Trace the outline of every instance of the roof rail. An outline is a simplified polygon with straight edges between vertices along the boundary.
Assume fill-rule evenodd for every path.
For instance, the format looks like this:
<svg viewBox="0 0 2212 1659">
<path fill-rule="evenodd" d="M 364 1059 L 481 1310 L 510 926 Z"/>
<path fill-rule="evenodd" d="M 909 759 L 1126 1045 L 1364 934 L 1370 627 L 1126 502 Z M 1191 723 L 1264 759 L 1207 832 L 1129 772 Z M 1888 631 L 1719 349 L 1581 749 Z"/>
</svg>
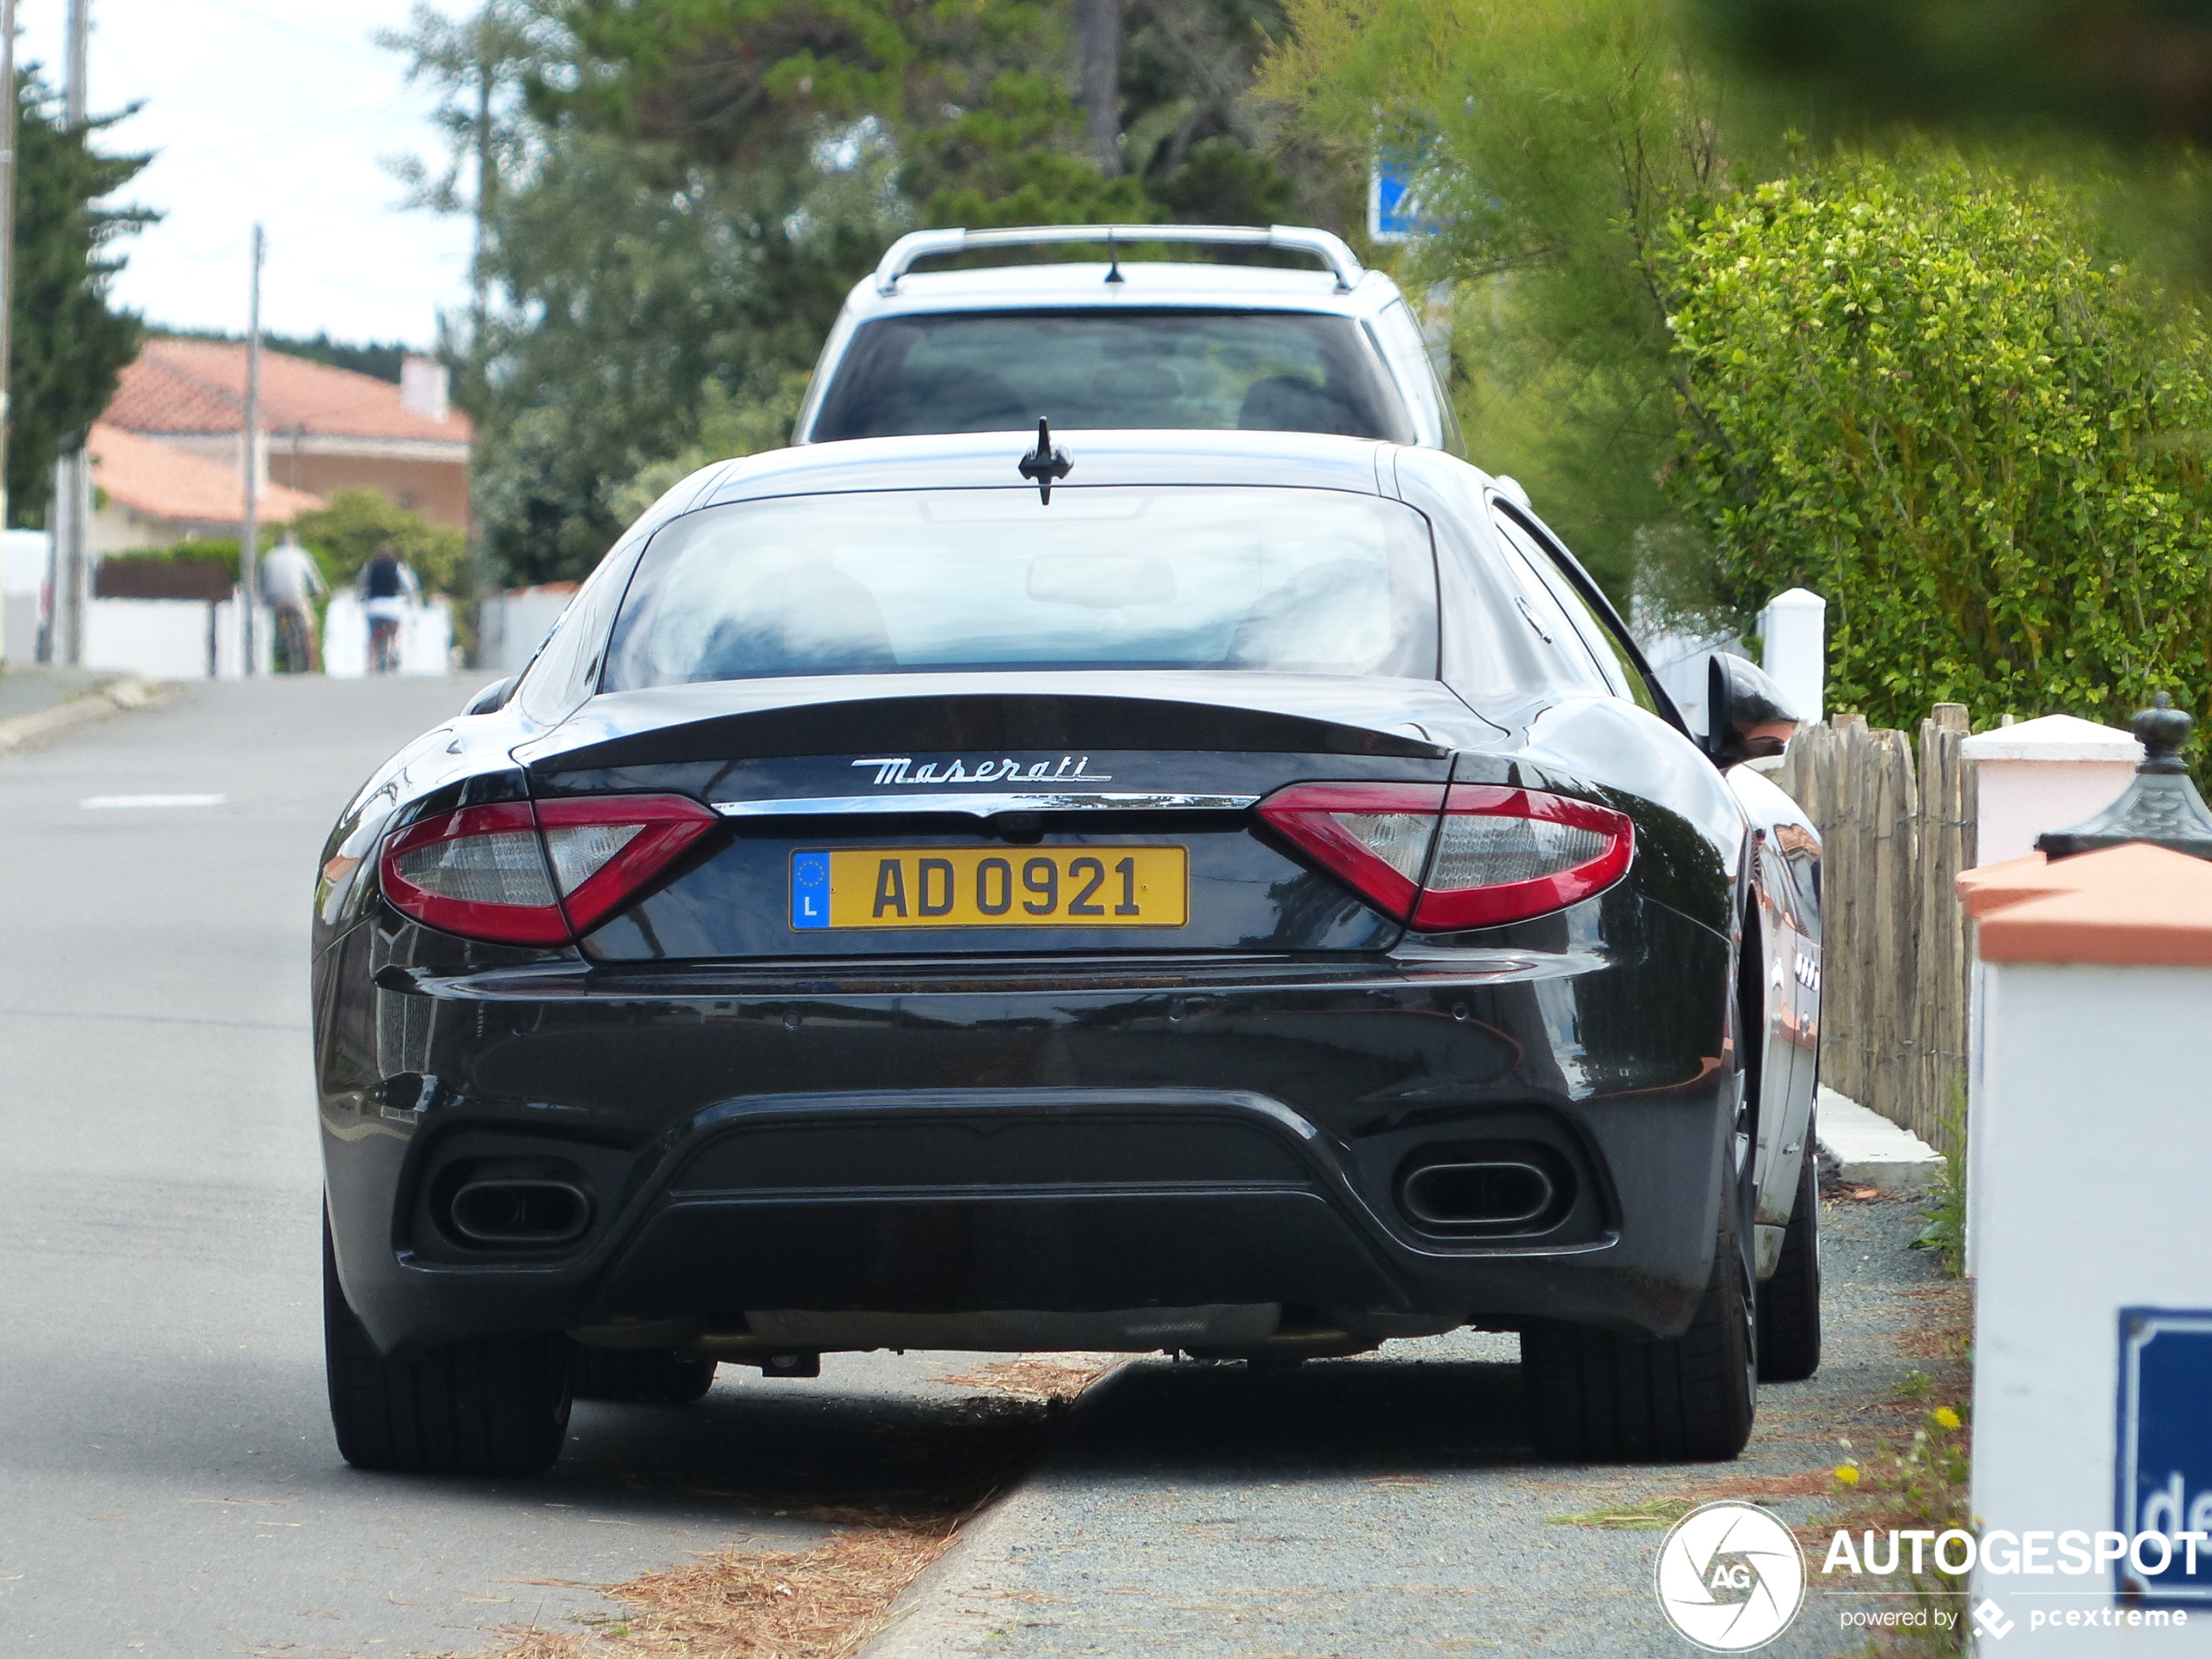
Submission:
<svg viewBox="0 0 2212 1659">
<path fill-rule="evenodd" d="M 1341 238 L 1318 228 L 1278 226 L 1268 227 L 1127 224 L 1116 225 L 1026 226 L 980 230 L 950 229 L 913 232 L 896 240 L 883 256 L 874 276 L 879 293 L 894 293 L 900 278 L 920 260 L 984 249 L 1065 242 L 1155 243 L 1164 242 L 1266 248 L 1305 254 L 1321 260 L 1334 275 L 1339 292 L 1349 292 L 1364 271 L 1357 257 Z"/>
</svg>

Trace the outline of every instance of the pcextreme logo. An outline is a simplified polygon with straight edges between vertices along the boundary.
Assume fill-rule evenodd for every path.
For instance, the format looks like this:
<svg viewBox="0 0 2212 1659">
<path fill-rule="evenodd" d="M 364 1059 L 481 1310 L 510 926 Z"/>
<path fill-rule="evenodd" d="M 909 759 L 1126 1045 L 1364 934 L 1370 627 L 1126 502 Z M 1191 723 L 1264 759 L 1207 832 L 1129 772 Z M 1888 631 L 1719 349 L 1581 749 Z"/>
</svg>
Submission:
<svg viewBox="0 0 2212 1659">
<path fill-rule="evenodd" d="M 1656 1576 L 1656 1598 L 1668 1622 L 1684 1639 L 1710 1652 L 1735 1653 L 1754 1650 L 1773 1641 L 1787 1629 L 1803 1604 L 1806 1576 L 1805 1561 L 1792 1532 L 1775 1514 L 1756 1505 L 1723 1500 L 1689 1511 L 1669 1531 L 1661 1547 Z"/>
</svg>

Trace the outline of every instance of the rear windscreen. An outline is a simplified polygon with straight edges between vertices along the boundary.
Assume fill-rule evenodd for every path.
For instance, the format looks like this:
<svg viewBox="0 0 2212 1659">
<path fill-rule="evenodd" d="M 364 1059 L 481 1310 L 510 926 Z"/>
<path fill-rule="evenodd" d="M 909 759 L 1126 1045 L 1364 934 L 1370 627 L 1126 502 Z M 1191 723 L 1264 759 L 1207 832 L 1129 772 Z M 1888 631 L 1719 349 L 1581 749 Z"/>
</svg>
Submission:
<svg viewBox="0 0 2212 1659">
<path fill-rule="evenodd" d="M 678 683 L 772 677 L 990 669 L 1200 669 L 1297 671 L 1434 678 L 1437 671 L 1437 583 L 1427 523 L 1402 503 L 1319 489 L 1061 487 L 1045 506 L 1034 489 L 875 492 L 782 498 L 707 509 L 672 522 L 652 539 L 617 617 L 604 689 L 617 691 Z"/>
<path fill-rule="evenodd" d="M 1310 432 L 1411 442 L 1411 424 L 1379 360 L 1356 320 L 1327 314 L 1278 312 L 1090 311 L 915 315 L 877 320 L 860 327 L 837 367 L 810 436 L 815 442 L 879 436 L 1033 429 L 1039 417 L 1060 429 L 1240 429 Z"/>
</svg>

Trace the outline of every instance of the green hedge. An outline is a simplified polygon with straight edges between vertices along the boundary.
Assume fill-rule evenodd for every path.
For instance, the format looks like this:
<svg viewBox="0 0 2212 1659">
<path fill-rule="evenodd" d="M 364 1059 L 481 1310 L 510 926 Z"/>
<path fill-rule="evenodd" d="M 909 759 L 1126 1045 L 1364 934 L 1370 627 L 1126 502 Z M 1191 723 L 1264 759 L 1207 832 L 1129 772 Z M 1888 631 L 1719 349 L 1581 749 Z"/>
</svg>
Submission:
<svg viewBox="0 0 2212 1659">
<path fill-rule="evenodd" d="M 301 515 L 287 528 L 314 556 L 327 582 L 336 587 L 350 583 L 380 546 L 390 543 L 410 565 L 426 594 L 462 590 L 467 540 L 461 531 L 433 524 L 370 489 L 339 491 L 324 508 Z M 167 547 L 109 553 L 105 558 L 143 560 L 221 560 L 237 580 L 240 543 L 236 536 L 187 540 Z M 257 541 L 264 552 L 277 543 L 282 532 L 272 527 L 258 533 Z"/>
<path fill-rule="evenodd" d="M 2212 421 L 2212 339 L 2197 313 L 2172 303 L 2103 254 L 2084 212 L 2063 193 L 1946 158 L 1903 164 L 1855 159 L 1738 196 L 1695 223 L 1677 221 L 1658 265 L 1690 395 L 1673 488 L 1717 548 L 1737 597 L 1748 611 L 1776 591 L 1802 584 L 1830 601 L 1830 704 L 1863 711 L 1874 724 L 1911 726 L 1938 701 L 1964 702 L 1984 725 L 2000 714 L 2067 711 L 2120 725 L 2160 688 L 2202 717 L 2212 678 L 2212 526 L 2204 450 Z"/>
<path fill-rule="evenodd" d="M 234 585 L 238 579 L 240 559 L 240 544 L 238 537 L 192 539 L 164 548 L 125 550 L 103 554 L 103 562 L 185 562 L 214 561 L 225 564 Z M 257 537 L 264 551 L 275 543 L 277 536 L 272 534 Z"/>
</svg>

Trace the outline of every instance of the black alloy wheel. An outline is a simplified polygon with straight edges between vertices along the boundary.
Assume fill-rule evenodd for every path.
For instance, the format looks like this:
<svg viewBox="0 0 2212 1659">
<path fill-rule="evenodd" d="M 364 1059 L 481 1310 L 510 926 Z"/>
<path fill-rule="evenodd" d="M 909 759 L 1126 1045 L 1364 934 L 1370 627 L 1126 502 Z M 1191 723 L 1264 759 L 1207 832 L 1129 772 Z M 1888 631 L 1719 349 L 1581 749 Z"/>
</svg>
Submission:
<svg viewBox="0 0 2212 1659">
<path fill-rule="evenodd" d="M 1709 1279 L 1688 1330 L 1677 1339 L 1639 1339 L 1588 1327 L 1541 1321 L 1521 1332 L 1521 1370 L 1534 1443 L 1541 1455 L 1561 1461 L 1730 1460 L 1747 1445 L 1754 1421 L 1759 1372 L 1755 1263 L 1751 1253 L 1757 1073 L 1756 1056 L 1748 1067 L 1742 1030 L 1764 1028 L 1741 1005 L 1745 981 L 1741 975 L 1728 1001 L 1729 1051 L 1735 1055 L 1737 1111 L 1723 1145 L 1715 1246 Z"/>
<path fill-rule="evenodd" d="M 717 1362 L 711 1359 L 695 1359 L 664 1349 L 610 1349 L 579 1346 L 575 1351 L 572 1374 L 573 1394 L 577 1399 L 637 1404 L 685 1405 L 696 1402 L 707 1393 L 716 1376 Z"/>
<path fill-rule="evenodd" d="M 1726 1170 L 1711 1274 L 1689 1328 L 1678 1339 L 1641 1339 L 1588 1327 L 1551 1323 L 1530 1325 L 1521 1335 L 1521 1368 L 1535 1446 L 1544 1458 L 1563 1461 L 1729 1460 L 1748 1443 L 1756 1410 L 1757 1365 L 1751 1272 L 1740 1243 L 1740 1182 L 1731 1159 Z"/>
<path fill-rule="evenodd" d="M 1793 1204 L 1775 1273 L 1757 1288 L 1758 1372 L 1762 1380 L 1784 1382 L 1807 1379 L 1817 1372 L 1822 1351 L 1821 1275 L 1819 1255 L 1819 1207 L 1814 1127 L 1809 1120 Z"/>
<path fill-rule="evenodd" d="M 327 1216 L 323 1229 L 324 1318 L 329 1405 L 338 1447 L 346 1461 L 357 1468 L 400 1473 L 534 1477 L 553 1467 L 562 1451 L 570 1410 L 570 1341 L 561 1335 L 504 1335 L 455 1341 L 403 1359 L 379 1354 L 345 1297 L 338 1278 Z"/>
</svg>

